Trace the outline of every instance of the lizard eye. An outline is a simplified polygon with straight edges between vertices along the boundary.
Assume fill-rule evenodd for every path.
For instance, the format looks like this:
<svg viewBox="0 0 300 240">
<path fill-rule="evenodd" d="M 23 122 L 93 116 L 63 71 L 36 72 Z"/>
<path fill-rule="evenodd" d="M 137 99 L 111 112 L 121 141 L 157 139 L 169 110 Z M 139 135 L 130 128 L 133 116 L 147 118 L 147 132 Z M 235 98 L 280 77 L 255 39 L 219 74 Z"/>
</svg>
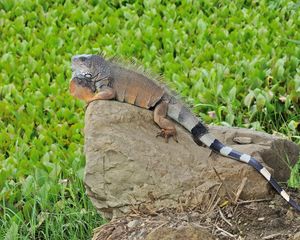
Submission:
<svg viewBox="0 0 300 240">
<path fill-rule="evenodd" d="M 86 57 L 79 57 L 79 60 L 83 62 L 85 62 L 86 61 Z"/>
<path fill-rule="evenodd" d="M 92 78 L 92 74 L 88 73 L 87 73 L 83 75 L 85 76 L 83 77 L 88 78 Z"/>
</svg>

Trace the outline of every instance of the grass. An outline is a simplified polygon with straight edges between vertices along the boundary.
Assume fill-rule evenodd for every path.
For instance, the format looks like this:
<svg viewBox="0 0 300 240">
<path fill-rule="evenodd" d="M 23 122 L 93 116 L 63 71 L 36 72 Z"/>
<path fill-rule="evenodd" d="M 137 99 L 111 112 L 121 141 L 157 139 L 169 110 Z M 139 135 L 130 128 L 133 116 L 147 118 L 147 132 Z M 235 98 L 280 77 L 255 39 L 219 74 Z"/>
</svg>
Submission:
<svg viewBox="0 0 300 240">
<path fill-rule="evenodd" d="M 82 180 L 85 161 L 83 151 L 84 104 L 69 96 L 68 83 L 71 75 L 70 64 L 71 56 L 81 53 L 98 53 L 102 51 L 108 56 L 118 56 L 124 59 L 136 60 L 147 69 L 163 74 L 168 84 L 193 106 L 196 114 L 208 123 L 245 127 L 283 135 L 299 144 L 300 62 L 300 4 L 296 1 L 228 1 L 190 1 L 162 1 L 158 0 L 140 1 L 88 1 L 0 0 L 0 137 L 0 239 L 88 239 L 91 235 L 91 230 L 104 222 L 95 211 L 85 195 Z M 299 164 L 292 170 L 290 186 L 300 187 Z"/>
</svg>

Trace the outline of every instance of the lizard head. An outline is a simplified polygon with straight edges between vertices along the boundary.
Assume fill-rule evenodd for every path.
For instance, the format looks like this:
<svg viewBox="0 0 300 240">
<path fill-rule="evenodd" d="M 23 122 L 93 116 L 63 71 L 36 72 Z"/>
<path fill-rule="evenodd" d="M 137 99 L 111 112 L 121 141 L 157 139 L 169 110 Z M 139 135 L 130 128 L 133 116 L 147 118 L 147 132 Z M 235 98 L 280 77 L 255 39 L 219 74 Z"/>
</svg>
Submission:
<svg viewBox="0 0 300 240">
<path fill-rule="evenodd" d="M 98 55 L 88 55 L 85 54 L 81 55 L 77 55 L 72 58 L 72 76 L 73 80 L 75 78 L 90 81 L 98 81 L 102 79 L 104 79 L 110 76 L 110 67 L 107 61 L 102 57 Z"/>
</svg>

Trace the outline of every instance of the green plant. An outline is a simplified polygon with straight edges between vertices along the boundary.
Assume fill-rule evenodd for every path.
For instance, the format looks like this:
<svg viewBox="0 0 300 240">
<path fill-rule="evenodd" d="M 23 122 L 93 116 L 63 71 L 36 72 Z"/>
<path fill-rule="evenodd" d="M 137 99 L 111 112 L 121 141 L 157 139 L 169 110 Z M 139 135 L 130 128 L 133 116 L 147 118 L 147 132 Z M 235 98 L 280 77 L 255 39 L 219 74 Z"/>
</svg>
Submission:
<svg viewBox="0 0 300 240">
<path fill-rule="evenodd" d="M 92 0 L 86 1 L 0 0 L 0 145 L 0 239 L 62 239 L 66 236 L 71 239 L 87 239 L 92 228 L 101 224 L 102 220 L 92 208 L 84 193 L 82 174 L 85 162 L 83 154 L 83 133 L 84 105 L 70 96 L 68 92 L 68 83 L 71 76 L 70 65 L 71 56 L 80 53 L 98 53 L 102 51 L 108 56 L 116 55 L 126 59 L 137 59 L 145 68 L 164 75 L 166 81 L 192 105 L 195 111 L 205 122 L 210 123 L 248 127 L 269 132 L 280 132 L 299 144 L 299 120 L 300 82 L 299 63 L 300 59 L 299 4 L 295 1 L 219 1 L 193 0 L 175 1 L 150 0 L 146 1 L 102 1 Z M 293 169 L 290 182 L 291 186 L 299 186 L 299 164 Z"/>
</svg>

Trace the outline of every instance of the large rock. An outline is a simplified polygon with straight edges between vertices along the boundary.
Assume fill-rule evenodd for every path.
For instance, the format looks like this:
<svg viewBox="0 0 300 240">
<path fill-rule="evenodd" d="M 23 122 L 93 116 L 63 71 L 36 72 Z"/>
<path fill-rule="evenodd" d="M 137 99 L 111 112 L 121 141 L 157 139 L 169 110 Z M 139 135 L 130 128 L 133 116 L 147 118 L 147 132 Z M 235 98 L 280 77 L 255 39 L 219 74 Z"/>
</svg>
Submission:
<svg viewBox="0 0 300 240">
<path fill-rule="evenodd" d="M 90 104 L 86 111 L 85 122 L 85 143 L 86 163 L 85 176 L 84 180 L 88 194 L 94 205 L 103 216 L 109 219 L 120 216 L 129 211 L 131 207 L 143 204 L 151 204 L 152 210 L 164 207 L 169 207 L 201 205 L 204 209 L 210 206 L 212 200 L 218 197 L 225 197 L 229 195 L 233 198 L 243 178 L 248 178 L 239 199 L 268 198 L 272 196 L 269 185 L 264 178 L 248 165 L 221 156 L 204 147 L 197 146 L 193 141 L 189 133 L 178 125 L 178 144 L 171 139 L 167 144 L 163 139 L 154 137 L 160 130 L 153 120 L 153 112 L 126 104 L 113 101 L 98 101 Z M 298 160 L 299 152 L 298 146 L 289 141 L 263 133 L 245 129 L 218 127 L 210 127 L 210 132 L 224 143 L 238 150 L 252 155 L 260 161 L 264 161 L 277 180 L 284 181 L 290 176 L 287 161 L 292 165 Z"/>
</svg>

